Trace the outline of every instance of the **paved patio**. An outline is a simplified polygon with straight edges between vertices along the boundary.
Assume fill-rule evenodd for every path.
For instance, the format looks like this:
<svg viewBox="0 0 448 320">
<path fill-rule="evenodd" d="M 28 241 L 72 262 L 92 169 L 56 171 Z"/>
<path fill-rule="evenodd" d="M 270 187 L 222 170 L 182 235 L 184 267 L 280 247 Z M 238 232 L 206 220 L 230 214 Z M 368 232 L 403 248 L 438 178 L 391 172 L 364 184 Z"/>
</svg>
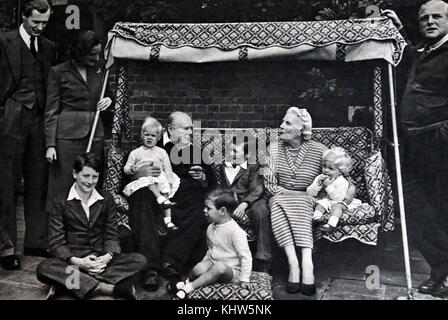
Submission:
<svg viewBox="0 0 448 320">
<path fill-rule="evenodd" d="M 273 281 L 274 298 L 281 300 L 389 300 L 407 294 L 400 230 L 388 234 L 386 244 L 383 238 L 377 246 L 368 246 L 355 241 L 348 240 L 337 244 L 322 241 L 318 243 L 314 259 L 317 289 L 317 294 L 313 297 L 307 297 L 301 294 L 287 294 L 284 290 L 284 286 L 287 279 L 287 270 L 286 259 L 279 249 L 274 250 Z M 35 268 L 43 258 L 31 257 L 23 257 L 21 270 L 11 272 L 0 269 L 0 300 L 44 300 L 49 288 L 37 280 L 35 274 Z M 430 269 L 418 251 L 411 248 L 412 283 L 414 288 L 428 277 Z M 157 292 L 150 293 L 138 288 L 138 294 L 141 299 L 148 300 L 167 300 L 171 298 L 166 291 L 164 281 Z M 380 284 L 370 291 L 366 283 L 367 266 L 378 266 Z M 23 206 L 19 204 L 20 219 L 19 224 L 20 239 L 23 239 L 24 228 L 23 221 Z M 438 299 L 428 295 L 422 295 L 414 292 L 414 300 L 435 300 Z M 18 252 L 22 252 L 22 241 L 20 241 Z M 69 296 L 63 296 L 59 299 L 74 299 Z M 96 299 L 111 299 L 106 297 L 100 297 Z"/>
</svg>

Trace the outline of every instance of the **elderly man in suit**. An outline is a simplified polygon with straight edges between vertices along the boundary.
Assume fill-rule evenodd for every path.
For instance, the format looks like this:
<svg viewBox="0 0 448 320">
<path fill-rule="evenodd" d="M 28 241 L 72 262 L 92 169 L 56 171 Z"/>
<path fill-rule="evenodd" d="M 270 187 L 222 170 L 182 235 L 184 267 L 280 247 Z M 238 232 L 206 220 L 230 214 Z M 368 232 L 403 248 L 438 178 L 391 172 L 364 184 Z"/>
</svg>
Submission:
<svg viewBox="0 0 448 320">
<path fill-rule="evenodd" d="M 255 253 L 254 270 L 264 272 L 270 273 L 271 265 L 271 254 L 272 232 L 270 222 L 270 214 L 264 194 L 264 188 L 263 177 L 260 172 L 260 165 L 252 162 L 249 156 L 249 142 L 238 138 L 231 145 L 231 150 L 225 162 L 217 166 L 216 171 L 218 185 L 223 188 L 227 188 L 233 191 L 236 195 L 238 199 L 239 205 L 234 212 L 234 216 L 237 221 L 249 218 L 250 222 L 255 233 L 256 247 Z"/>
<path fill-rule="evenodd" d="M 23 2 L 22 18 L 23 22 L 18 29 L 0 35 L 0 107 L 3 111 L 2 120 L 3 124 L 0 130 L 1 149 L 0 160 L 0 179 L 1 183 L 0 214 L 0 219 L 11 241 L 16 245 L 17 240 L 16 219 L 16 204 L 19 181 L 23 177 L 25 185 L 24 196 L 25 223 L 26 227 L 24 245 L 24 255 L 46 255 L 47 241 L 47 227 L 48 221 L 45 211 L 45 203 L 47 172 L 45 160 L 45 149 L 43 116 L 46 100 L 46 81 L 49 70 L 55 58 L 55 44 L 41 35 L 46 26 L 51 14 L 51 8 L 46 0 L 29 0 Z"/>
<path fill-rule="evenodd" d="M 446 191 L 448 187 L 448 89 L 448 4 L 440 0 L 431 0 L 424 3 L 420 8 L 418 15 L 420 30 L 425 40 L 419 46 L 408 48 L 413 52 L 415 59 L 400 106 L 400 115 L 403 132 L 403 141 L 400 146 L 404 155 L 404 191 L 406 210 L 408 216 L 410 235 L 417 245 L 420 251 L 431 268 L 430 278 L 419 286 L 419 292 L 440 297 L 448 297 L 448 203 L 446 199 Z M 386 10 L 383 14 L 391 18 L 399 30 L 403 27 L 397 15 L 392 10 Z"/>
<path fill-rule="evenodd" d="M 50 212 L 49 227 L 49 249 L 54 258 L 43 261 L 37 268 L 37 278 L 44 283 L 64 286 L 70 290 L 80 299 L 88 298 L 97 295 L 109 295 L 131 299 L 136 299 L 135 289 L 131 278 L 146 266 L 146 258 L 139 254 L 122 254 L 119 241 L 118 222 L 114 201 L 111 195 L 105 192 L 99 192 L 95 189 L 101 170 L 101 160 L 95 153 L 89 153 L 78 156 L 73 166 L 73 175 L 75 182 L 71 188 L 64 194 L 55 198 Z M 78 277 L 78 281 L 67 280 L 74 269 L 76 273 L 72 276 Z"/>
</svg>

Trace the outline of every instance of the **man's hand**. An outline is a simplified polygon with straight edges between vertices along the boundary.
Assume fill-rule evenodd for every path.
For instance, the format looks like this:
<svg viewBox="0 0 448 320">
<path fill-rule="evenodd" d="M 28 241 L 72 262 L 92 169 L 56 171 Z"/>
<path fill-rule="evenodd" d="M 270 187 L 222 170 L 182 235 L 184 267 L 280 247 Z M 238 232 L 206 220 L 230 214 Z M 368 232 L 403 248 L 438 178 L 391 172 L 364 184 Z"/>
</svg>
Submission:
<svg viewBox="0 0 448 320">
<path fill-rule="evenodd" d="M 234 211 L 234 213 L 233 213 L 235 217 L 240 219 L 243 218 L 246 213 L 245 211 L 248 207 L 248 203 L 246 202 L 242 202 Z"/>
<path fill-rule="evenodd" d="M 48 147 L 46 153 L 46 160 L 50 163 L 52 163 L 57 160 L 57 155 L 56 148 L 54 147 Z"/>
<path fill-rule="evenodd" d="M 200 166 L 195 166 L 191 167 L 189 172 L 188 172 L 193 179 L 199 181 L 205 181 L 206 179 L 205 173 L 203 172 L 203 168 Z"/>
<path fill-rule="evenodd" d="M 103 263 L 107 266 L 112 259 L 113 258 L 111 254 L 110 253 L 106 253 L 105 255 L 99 257 L 98 256 L 96 260 Z"/>
<path fill-rule="evenodd" d="M 107 97 L 106 97 L 102 99 L 97 103 L 97 111 L 103 111 L 107 109 L 111 104 L 112 102 L 111 98 Z"/>
<path fill-rule="evenodd" d="M 88 271 L 90 268 L 95 267 L 99 264 L 96 262 L 96 258 L 98 258 L 94 255 L 90 255 L 83 258 L 73 257 L 70 260 L 71 263 L 75 265 L 84 270 Z"/>
<path fill-rule="evenodd" d="M 248 282 L 241 281 L 240 283 L 241 287 L 248 290 L 252 290 L 253 286 L 252 283 Z"/>
<path fill-rule="evenodd" d="M 99 259 L 94 255 L 90 255 L 83 258 L 73 257 L 70 260 L 71 263 L 79 267 L 79 268 L 84 270 L 90 274 L 99 274 L 104 271 L 107 265 L 101 260 L 97 260 Z"/>
<path fill-rule="evenodd" d="M 161 174 L 161 170 L 162 171 L 160 167 L 152 165 L 153 166 L 145 166 L 145 174 L 148 175 L 152 177 L 157 177 Z M 139 170 L 142 166 L 139 166 L 135 168 L 135 172 Z"/>
<path fill-rule="evenodd" d="M 380 16 L 384 16 L 390 18 L 393 22 L 396 27 L 399 31 L 403 28 L 403 25 L 398 16 L 393 10 L 387 9 L 388 10 L 383 10 L 380 14 Z"/>
<path fill-rule="evenodd" d="M 109 263 L 112 259 L 112 258 L 111 254 L 107 253 L 105 255 L 98 257 L 95 260 L 98 264 L 88 270 L 89 274 L 95 275 L 103 272 Z"/>
</svg>

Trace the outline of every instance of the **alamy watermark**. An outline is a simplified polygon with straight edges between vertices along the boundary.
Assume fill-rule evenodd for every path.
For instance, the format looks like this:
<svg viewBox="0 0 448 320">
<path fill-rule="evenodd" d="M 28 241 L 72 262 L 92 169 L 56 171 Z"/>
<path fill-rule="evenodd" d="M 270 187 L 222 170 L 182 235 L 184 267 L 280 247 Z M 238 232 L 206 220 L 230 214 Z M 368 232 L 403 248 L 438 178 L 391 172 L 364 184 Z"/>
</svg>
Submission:
<svg viewBox="0 0 448 320">
<path fill-rule="evenodd" d="M 65 13 L 69 15 L 68 16 L 65 21 L 65 23 L 66 29 L 71 30 L 79 30 L 80 28 L 80 10 L 78 6 L 76 5 L 68 5 L 66 8 Z"/>
<path fill-rule="evenodd" d="M 66 282 L 65 280 L 65 285 L 68 290 L 79 290 L 80 288 L 80 271 L 78 266 L 72 265 L 68 265 L 65 271 L 67 275 Z"/>
<path fill-rule="evenodd" d="M 365 279 L 365 283 L 368 290 L 379 290 L 381 286 L 380 279 L 380 270 L 378 266 L 376 265 L 368 265 L 366 269 L 365 274 L 366 278 Z"/>
</svg>

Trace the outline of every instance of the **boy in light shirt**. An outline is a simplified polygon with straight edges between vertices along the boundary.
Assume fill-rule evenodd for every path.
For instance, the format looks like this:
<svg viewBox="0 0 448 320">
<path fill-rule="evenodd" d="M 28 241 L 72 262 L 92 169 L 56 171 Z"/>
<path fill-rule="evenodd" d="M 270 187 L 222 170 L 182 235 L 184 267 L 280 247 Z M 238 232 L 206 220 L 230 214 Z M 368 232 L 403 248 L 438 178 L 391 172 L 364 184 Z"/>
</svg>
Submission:
<svg viewBox="0 0 448 320">
<path fill-rule="evenodd" d="M 246 234 L 231 217 L 234 210 L 238 207 L 238 203 L 232 191 L 223 189 L 218 189 L 210 192 L 205 202 L 205 207 L 204 212 L 210 224 L 207 230 L 207 240 L 208 250 L 203 260 L 196 265 L 192 270 L 188 278 L 185 282 L 179 282 L 169 289 L 180 299 L 184 299 L 190 292 L 203 286 L 215 283 L 228 283 L 235 282 L 240 283 L 243 288 L 251 289 L 250 278 L 252 267 L 252 256 L 249 247 Z"/>
</svg>

